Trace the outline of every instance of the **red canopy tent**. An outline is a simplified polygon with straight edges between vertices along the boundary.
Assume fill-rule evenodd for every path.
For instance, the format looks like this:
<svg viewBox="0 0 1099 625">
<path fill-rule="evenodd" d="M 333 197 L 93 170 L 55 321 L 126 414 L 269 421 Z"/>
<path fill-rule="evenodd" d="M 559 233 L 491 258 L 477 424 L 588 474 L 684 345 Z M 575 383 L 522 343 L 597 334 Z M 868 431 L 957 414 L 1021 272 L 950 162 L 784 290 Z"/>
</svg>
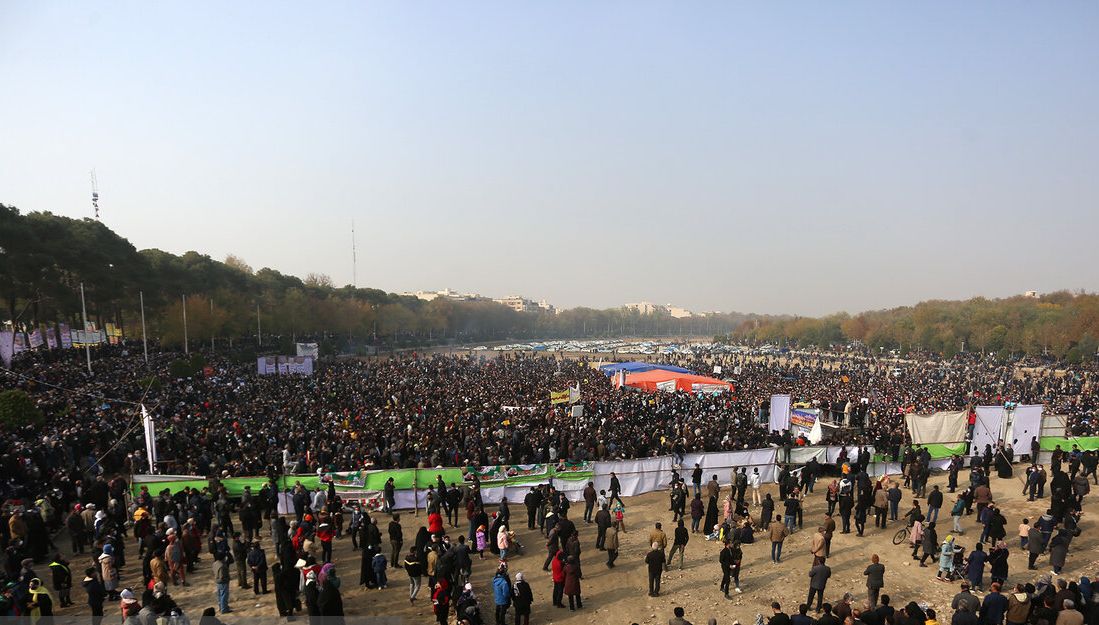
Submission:
<svg viewBox="0 0 1099 625">
<path fill-rule="evenodd" d="M 733 385 L 720 379 L 687 373 L 683 373 L 661 370 L 654 370 L 645 372 L 625 375 L 625 386 L 632 387 L 651 392 L 659 390 L 680 390 L 690 392 L 708 392 L 733 391 Z"/>
</svg>

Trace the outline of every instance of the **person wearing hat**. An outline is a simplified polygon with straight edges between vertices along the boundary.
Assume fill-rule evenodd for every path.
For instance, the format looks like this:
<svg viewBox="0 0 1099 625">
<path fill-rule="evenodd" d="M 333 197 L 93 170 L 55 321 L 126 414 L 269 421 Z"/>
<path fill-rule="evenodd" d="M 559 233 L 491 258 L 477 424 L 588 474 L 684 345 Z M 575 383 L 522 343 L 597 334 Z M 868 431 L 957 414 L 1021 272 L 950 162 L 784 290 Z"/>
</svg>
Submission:
<svg viewBox="0 0 1099 625">
<path fill-rule="evenodd" d="M 87 603 L 90 609 L 95 625 L 98 625 L 104 615 L 103 608 L 106 595 L 106 591 L 98 576 L 98 570 L 94 567 L 88 567 L 85 571 L 85 575 L 82 581 L 82 585 L 87 595 Z"/>
<path fill-rule="evenodd" d="M 238 586 L 243 589 L 251 589 L 248 576 L 247 555 L 247 545 L 243 542 L 241 532 L 232 532 L 232 541 L 231 545 L 232 557 L 232 562 L 236 564 Z"/>
<path fill-rule="evenodd" d="M 516 625 L 529 625 L 530 619 L 530 612 L 533 601 L 533 596 L 531 587 L 526 581 L 523 573 L 519 571 L 516 575 L 516 581 L 512 591 L 512 600 L 516 610 L 515 619 Z"/>
<path fill-rule="evenodd" d="M 70 595 L 72 584 L 72 576 L 69 563 L 57 552 L 49 565 L 52 574 L 54 590 L 57 591 L 61 608 L 73 605 Z"/>
<path fill-rule="evenodd" d="M 103 546 L 103 551 L 98 558 L 98 562 L 102 581 L 111 601 L 118 600 L 119 596 L 117 589 L 119 578 L 119 573 L 116 568 L 112 545 L 108 544 Z"/>
<path fill-rule="evenodd" d="M 125 588 L 120 594 L 120 610 L 123 621 L 131 617 L 136 617 L 142 606 L 138 602 L 135 594 L 131 588 Z"/>
<path fill-rule="evenodd" d="M 30 616 L 29 622 L 33 625 L 41 618 L 45 617 L 48 624 L 53 614 L 53 600 L 46 588 L 42 585 L 41 580 L 37 578 L 32 578 L 29 583 L 24 613 Z"/>
<path fill-rule="evenodd" d="M 512 589 L 511 582 L 507 574 L 507 568 L 505 563 L 501 563 L 498 567 L 492 582 L 495 611 L 495 625 L 506 625 L 506 614 L 512 602 Z"/>
<path fill-rule="evenodd" d="M 227 559 L 229 555 L 219 551 L 214 554 L 214 561 L 212 566 L 213 580 L 215 584 L 216 594 L 220 614 L 225 614 L 231 612 L 229 605 L 229 588 L 230 574 Z"/>
<path fill-rule="evenodd" d="M 65 520 L 66 527 L 70 535 L 72 546 L 72 550 L 74 554 L 84 554 L 85 541 L 87 530 L 82 515 L 82 507 L 78 502 Z"/>
</svg>

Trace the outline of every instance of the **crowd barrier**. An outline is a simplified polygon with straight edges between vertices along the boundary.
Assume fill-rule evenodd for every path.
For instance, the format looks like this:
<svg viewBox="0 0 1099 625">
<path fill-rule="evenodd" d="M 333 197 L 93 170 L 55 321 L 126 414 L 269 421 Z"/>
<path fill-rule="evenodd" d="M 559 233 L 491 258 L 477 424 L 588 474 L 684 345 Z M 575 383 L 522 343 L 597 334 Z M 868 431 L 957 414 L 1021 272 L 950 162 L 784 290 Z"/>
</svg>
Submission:
<svg viewBox="0 0 1099 625">
<path fill-rule="evenodd" d="M 520 504 L 532 485 L 551 484 L 571 501 L 581 501 L 588 482 L 593 482 L 596 489 L 609 491 L 612 472 L 619 479 L 622 496 L 635 496 L 669 488 L 673 468 L 689 483 L 694 466 L 697 462 L 703 471 L 703 483 L 715 475 L 723 486 L 731 483 L 733 470 L 744 468 L 750 473 L 757 468 L 764 483 L 774 483 L 777 478 L 779 464 L 803 465 L 814 458 L 821 464 L 834 466 L 845 446 L 811 446 L 790 448 L 789 452 L 773 447 L 759 449 L 685 454 L 682 458 L 664 456 L 627 460 L 572 463 L 565 465 L 544 464 L 483 467 L 475 470 L 481 477 L 482 500 L 495 505 L 506 497 L 511 504 Z M 358 500 L 372 507 L 378 507 L 383 486 L 391 476 L 394 480 L 396 509 L 425 508 L 428 487 L 436 485 L 439 475 L 447 485 L 468 483 L 466 470 L 456 468 L 426 468 L 329 473 L 338 494 L 346 500 Z M 186 487 L 201 489 L 209 485 L 208 479 L 197 476 L 134 475 L 132 487 L 135 495 L 143 485 L 155 494 L 167 489 L 174 493 Z M 1058 445 L 1067 452 L 1075 443 L 1082 449 L 1099 449 L 1099 437 L 1074 438 L 1042 437 L 1039 461 L 1048 464 L 1050 451 Z M 931 468 L 941 470 L 948 468 L 951 455 L 965 453 L 966 443 L 924 445 L 932 454 Z M 254 494 L 268 481 L 263 476 L 220 479 L 232 497 L 239 497 L 248 485 Z M 307 489 L 327 488 L 320 474 L 286 475 L 279 478 L 280 489 L 284 491 L 299 483 Z M 900 463 L 883 458 L 868 446 L 873 459 L 867 470 L 872 477 L 901 474 Z M 293 508 L 289 495 L 284 492 L 280 494 L 280 512 L 291 512 Z M 846 446 L 848 458 L 857 458 L 858 446 Z M 1017 449 L 1016 457 L 1030 450 Z"/>
<path fill-rule="evenodd" d="M 520 467 L 485 467 L 480 469 L 482 498 L 486 503 L 498 504 L 506 497 L 511 504 L 520 503 L 533 485 L 551 484 L 571 501 L 581 501 L 588 482 L 593 482 L 595 489 L 609 491 L 612 473 L 619 479 L 622 496 L 635 496 L 669 488 L 674 468 L 689 484 L 695 463 L 703 470 L 703 483 L 708 482 L 714 474 L 722 485 L 731 483 L 733 470 L 746 469 L 749 474 L 757 469 L 764 484 L 777 481 L 779 464 L 803 465 L 815 457 L 820 464 L 834 465 L 845 446 L 792 447 L 787 457 L 782 449 L 771 447 L 759 449 L 685 454 L 682 458 L 664 456 L 626 460 L 589 462 L 562 468 L 555 465 L 524 465 Z M 426 504 L 428 487 L 436 485 L 439 475 L 447 485 L 468 483 L 461 468 L 427 468 L 329 473 L 337 493 L 346 500 L 356 500 L 378 508 L 384 484 L 391 476 L 394 480 L 396 509 L 423 508 Z M 134 475 L 132 487 L 135 494 L 144 486 L 155 494 L 167 489 L 174 493 L 186 487 L 201 489 L 209 485 L 209 480 L 196 476 Z M 279 478 L 280 495 L 279 510 L 285 514 L 293 510 L 292 500 L 286 490 L 299 483 L 308 490 L 328 487 L 319 474 L 285 475 Z M 239 497 L 247 486 L 256 494 L 268 480 L 263 476 L 219 479 L 231 497 Z M 866 447 L 874 458 L 867 470 L 874 477 L 900 473 L 900 463 L 889 462 L 875 455 L 873 447 Z M 948 457 L 933 460 L 932 468 L 945 468 L 949 461 Z M 847 446 L 848 457 L 854 459 L 858 452 L 857 446 Z M 943 446 L 935 452 L 946 453 L 951 448 Z"/>
</svg>

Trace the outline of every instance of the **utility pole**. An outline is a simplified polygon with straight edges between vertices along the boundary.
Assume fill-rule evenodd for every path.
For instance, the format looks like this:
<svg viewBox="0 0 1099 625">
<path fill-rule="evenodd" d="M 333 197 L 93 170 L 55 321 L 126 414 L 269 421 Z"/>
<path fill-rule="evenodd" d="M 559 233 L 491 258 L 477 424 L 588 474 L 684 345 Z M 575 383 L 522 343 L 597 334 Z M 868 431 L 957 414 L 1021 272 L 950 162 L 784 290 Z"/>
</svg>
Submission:
<svg viewBox="0 0 1099 625">
<path fill-rule="evenodd" d="M 84 285 L 81 281 L 80 288 L 82 309 L 83 331 L 83 335 L 86 353 L 87 367 L 90 375 L 92 371 L 90 353 L 90 345 L 87 334 L 87 320 Z"/>
<path fill-rule="evenodd" d="M 214 336 L 215 332 L 213 320 L 214 318 L 214 303 L 212 298 L 210 299 L 210 303 L 211 325 L 210 323 L 211 331 L 211 351 L 215 350 L 214 349 Z"/>
<path fill-rule="evenodd" d="M 182 296 L 182 314 L 184 334 L 184 342 L 185 354 L 189 355 L 188 334 L 187 324 L 186 307 L 186 296 L 184 293 Z"/>
<path fill-rule="evenodd" d="M 141 315 L 142 334 L 144 357 L 146 364 L 148 363 L 148 354 L 146 334 L 146 330 L 145 315 L 143 299 L 143 292 L 139 291 Z"/>
<path fill-rule="evenodd" d="M 260 307 L 258 301 L 256 305 L 257 323 L 257 340 L 258 346 L 262 346 L 262 335 L 260 313 Z"/>
<path fill-rule="evenodd" d="M 353 267 L 353 287 L 357 290 L 357 254 L 355 236 L 354 220 L 352 220 L 351 227 L 352 245 Z"/>
</svg>

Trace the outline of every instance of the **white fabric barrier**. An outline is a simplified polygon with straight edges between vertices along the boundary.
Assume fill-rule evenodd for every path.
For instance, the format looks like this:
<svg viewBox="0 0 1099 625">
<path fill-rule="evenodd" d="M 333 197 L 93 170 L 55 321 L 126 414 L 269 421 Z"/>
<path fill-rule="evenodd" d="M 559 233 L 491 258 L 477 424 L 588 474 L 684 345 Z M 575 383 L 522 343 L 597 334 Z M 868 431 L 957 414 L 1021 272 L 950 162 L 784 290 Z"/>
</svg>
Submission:
<svg viewBox="0 0 1099 625">
<path fill-rule="evenodd" d="M 827 464 L 835 464 L 838 460 L 842 451 L 846 449 L 849 460 L 853 462 L 858 458 L 859 447 L 855 445 L 841 446 L 820 446 L 798 447 L 791 448 L 787 462 L 791 464 L 807 464 L 812 458 L 816 458 L 818 463 Z M 872 456 L 875 452 L 874 447 L 865 445 L 865 448 Z M 782 462 L 781 453 L 777 459 Z"/>
<path fill-rule="evenodd" d="M 952 443 L 966 440 L 968 415 L 967 411 L 947 411 L 945 412 L 937 412 L 929 415 L 909 414 L 905 415 L 906 426 L 914 444 L 941 443 L 948 442 Z"/>
<path fill-rule="evenodd" d="M 1044 405 L 1017 405 L 1012 412 L 1011 428 L 1006 442 L 1012 443 L 1014 447 L 1018 447 L 1025 451 L 1021 453 L 1029 453 L 1031 439 L 1040 435 Z"/>
<path fill-rule="evenodd" d="M 790 395 L 772 395 L 770 403 L 770 412 L 768 429 L 773 432 L 777 431 L 779 432 L 789 429 L 791 405 L 791 399 Z"/>
<path fill-rule="evenodd" d="M 971 448 L 971 453 L 982 454 L 986 445 L 990 445 L 994 450 L 1000 438 L 1000 433 L 1003 428 L 1003 421 L 1005 417 L 1005 409 L 1001 406 L 976 406 L 976 419 Z"/>
<path fill-rule="evenodd" d="M 682 477 L 689 482 L 691 473 L 696 463 L 700 465 L 703 471 L 703 484 L 709 481 L 712 475 L 717 474 L 719 482 L 723 484 L 730 483 L 733 469 L 746 468 L 748 474 L 752 474 L 752 469 L 758 468 L 763 483 L 773 482 L 776 478 L 777 472 L 775 463 L 777 451 L 775 448 L 760 449 L 725 452 L 701 453 L 691 453 L 685 454 L 685 458 L 680 472 Z"/>
<path fill-rule="evenodd" d="M 884 475 L 901 475 L 901 466 L 899 462 L 873 462 L 868 469 L 868 474 L 872 477 L 880 477 Z M 935 470 L 945 470 L 949 468 L 950 458 L 944 458 L 942 459 L 932 459 L 928 468 Z"/>
<path fill-rule="evenodd" d="M 670 482 L 673 459 L 670 455 L 652 458 L 647 458 L 609 462 L 596 462 L 595 467 L 595 487 L 597 491 L 605 490 L 610 494 L 610 473 L 614 472 L 618 478 L 622 488 L 620 495 L 625 496 L 633 496 L 664 489 Z"/>
<path fill-rule="evenodd" d="M 672 456 L 656 457 L 595 463 L 593 480 L 596 490 L 610 491 L 610 474 L 614 471 L 622 486 L 621 496 L 635 496 L 668 489 L 675 462 Z M 750 475 L 752 469 L 758 468 L 763 483 L 773 483 L 777 479 L 780 450 L 776 448 L 686 454 L 679 470 L 681 477 L 689 483 L 691 471 L 697 462 L 702 468 L 704 485 L 715 473 L 722 486 L 730 483 L 733 469 L 747 468 Z M 482 499 L 487 504 L 497 504 L 506 496 L 511 506 L 521 506 L 524 497 L 533 485 L 550 483 L 572 502 L 581 502 L 588 480 L 552 480 L 548 478 L 520 485 L 483 486 L 481 490 Z M 821 446 L 817 447 L 798 447 L 790 450 L 789 464 L 804 464 L 814 457 L 822 464 L 835 464 L 845 446 Z M 395 501 L 397 509 L 426 508 L 427 489 L 419 490 L 396 490 Z M 900 463 L 872 463 L 868 468 L 868 474 L 874 477 L 900 474 Z M 379 493 L 375 491 L 337 491 L 343 498 L 366 499 Z M 293 508 L 289 493 L 280 493 L 279 512 L 292 514 Z M 931 469 L 946 469 L 949 464 L 949 459 L 932 460 Z M 847 446 L 848 457 L 854 459 L 858 452 L 858 446 Z M 874 448 L 867 446 L 866 450 L 873 454 Z"/>
</svg>

